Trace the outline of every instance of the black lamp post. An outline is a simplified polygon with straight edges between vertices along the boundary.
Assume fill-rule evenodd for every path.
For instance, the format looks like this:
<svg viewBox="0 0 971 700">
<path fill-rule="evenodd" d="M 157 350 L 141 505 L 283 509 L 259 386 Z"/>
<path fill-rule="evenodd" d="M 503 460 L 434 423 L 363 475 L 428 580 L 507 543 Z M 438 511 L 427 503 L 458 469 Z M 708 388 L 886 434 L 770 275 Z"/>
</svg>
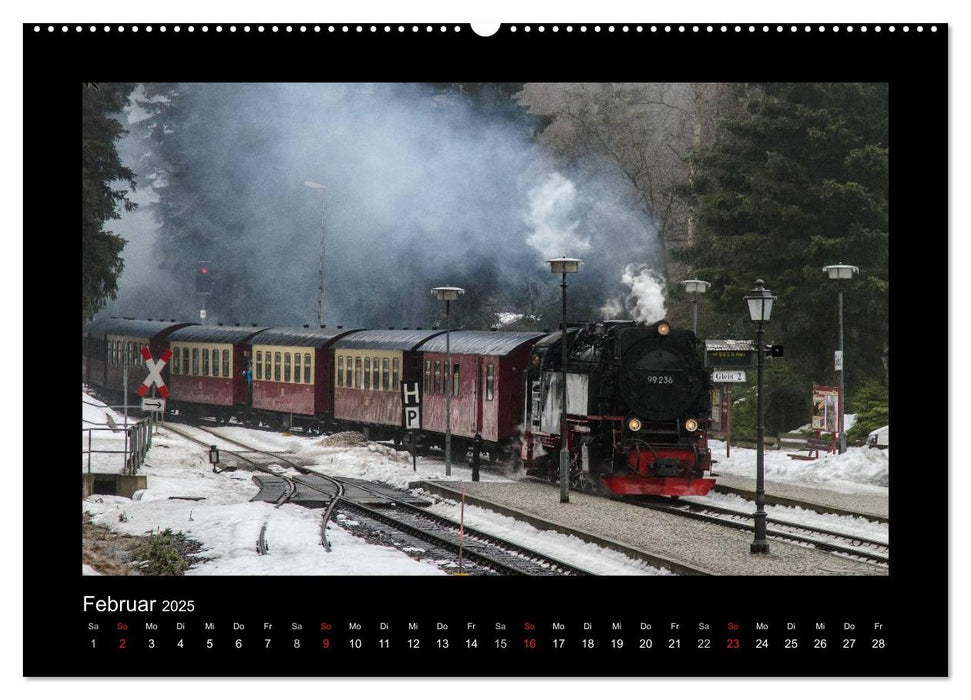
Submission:
<svg viewBox="0 0 971 700">
<path fill-rule="evenodd" d="M 860 270 L 856 266 L 840 264 L 826 266 L 822 268 L 828 275 L 830 279 L 838 280 L 839 349 L 836 363 L 836 370 L 839 376 L 838 440 L 838 448 L 840 455 L 846 452 L 846 434 L 844 429 L 845 397 L 844 358 L 843 327 L 843 285 L 841 280 L 850 279 Z"/>
<path fill-rule="evenodd" d="M 211 445 L 209 452 L 209 460 L 212 465 L 213 472 L 218 472 L 217 466 L 219 462 L 219 448 L 215 445 Z"/>
<path fill-rule="evenodd" d="M 698 306 L 699 296 L 707 291 L 711 284 L 703 280 L 691 279 L 689 280 L 684 280 L 680 283 L 684 286 L 686 292 L 693 296 L 694 308 L 693 319 L 694 317 L 693 329 L 696 336 L 698 332 Z"/>
<path fill-rule="evenodd" d="M 561 363 L 562 400 L 561 409 L 561 417 L 560 482 L 560 503 L 569 503 L 569 456 L 567 410 L 567 302 L 566 293 L 567 287 L 566 274 L 577 272 L 581 260 L 564 257 L 545 261 L 550 264 L 551 273 L 562 275 L 562 281 L 560 285 L 562 290 Z"/>
<path fill-rule="evenodd" d="M 452 367 L 450 349 L 450 302 L 465 293 L 464 289 L 456 287 L 436 287 L 430 291 L 438 300 L 446 302 L 446 370 L 443 377 L 445 381 L 446 407 L 446 431 L 445 452 L 446 476 L 451 476 L 451 432 L 450 428 L 451 402 L 453 387 Z"/>
<path fill-rule="evenodd" d="M 769 554 L 769 545 L 766 539 L 766 524 L 764 478 L 764 417 L 763 384 L 764 348 L 763 341 L 764 323 L 769 321 L 773 303 L 776 298 L 765 287 L 762 279 L 756 281 L 756 286 L 744 299 L 748 306 L 751 320 L 757 324 L 756 337 L 757 377 L 757 464 L 755 530 L 755 536 L 750 548 L 752 554 Z"/>
</svg>

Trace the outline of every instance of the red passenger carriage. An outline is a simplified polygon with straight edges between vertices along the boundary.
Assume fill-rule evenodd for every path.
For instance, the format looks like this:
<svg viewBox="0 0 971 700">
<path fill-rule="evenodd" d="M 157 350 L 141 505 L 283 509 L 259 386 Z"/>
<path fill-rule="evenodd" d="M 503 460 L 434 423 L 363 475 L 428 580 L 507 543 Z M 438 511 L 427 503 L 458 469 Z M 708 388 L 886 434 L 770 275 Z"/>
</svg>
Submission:
<svg viewBox="0 0 971 700">
<path fill-rule="evenodd" d="M 83 337 L 82 368 L 82 381 L 119 397 L 123 394 L 124 376 L 127 367 L 129 401 L 138 401 L 137 389 L 148 374 L 141 352 L 142 347 L 148 347 L 154 359 L 158 360 L 169 346 L 168 339 L 171 333 L 189 324 L 170 321 L 162 321 L 110 318 L 93 323 L 86 330 Z M 169 366 L 162 370 L 162 379 L 169 384 Z"/>
<path fill-rule="evenodd" d="M 435 336 L 421 345 L 423 382 L 422 417 L 422 432 L 446 433 L 446 393 L 450 385 L 453 390 L 451 405 L 451 434 L 462 446 L 463 438 L 470 439 L 480 434 L 487 450 L 516 437 L 523 419 L 524 391 L 524 374 L 533 344 L 543 334 L 524 332 L 451 331 L 450 338 L 452 368 L 450 373 L 447 364 L 445 335 Z"/>
<path fill-rule="evenodd" d="M 242 415 L 249 403 L 249 393 L 245 374 L 246 354 L 250 350 L 249 339 L 261 329 L 250 327 L 231 327 L 192 325 L 177 330 L 168 337 L 169 346 L 173 353 L 169 365 L 171 369 L 170 408 L 199 415 L 212 415 L 225 420 L 234 414 Z"/>
<path fill-rule="evenodd" d="M 367 330 L 351 333 L 334 343 L 335 373 L 334 414 L 335 420 L 363 426 L 371 437 L 386 436 L 399 436 L 402 422 L 402 406 L 399 382 L 419 380 L 421 376 L 419 348 L 423 342 L 445 332 L 437 330 L 397 330 Z"/>
<path fill-rule="evenodd" d="M 298 425 L 314 431 L 319 430 L 322 422 L 328 421 L 333 411 L 333 386 L 334 356 L 332 346 L 335 341 L 354 331 L 299 328 L 269 328 L 252 337 L 253 389 L 252 406 L 254 411 L 265 416 L 272 416 L 287 428 Z"/>
</svg>

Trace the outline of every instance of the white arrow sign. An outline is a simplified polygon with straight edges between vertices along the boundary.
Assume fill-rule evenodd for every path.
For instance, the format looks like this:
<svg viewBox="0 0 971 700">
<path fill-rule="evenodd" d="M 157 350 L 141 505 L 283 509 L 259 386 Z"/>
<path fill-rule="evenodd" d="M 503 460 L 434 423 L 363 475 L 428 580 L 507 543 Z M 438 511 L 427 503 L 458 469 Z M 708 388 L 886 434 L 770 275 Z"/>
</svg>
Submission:
<svg viewBox="0 0 971 700">
<path fill-rule="evenodd" d="M 166 403 L 166 400 L 161 398 L 142 398 L 141 403 L 141 408 L 143 411 L 156 412 L 164 412 Z"/>
</svg>

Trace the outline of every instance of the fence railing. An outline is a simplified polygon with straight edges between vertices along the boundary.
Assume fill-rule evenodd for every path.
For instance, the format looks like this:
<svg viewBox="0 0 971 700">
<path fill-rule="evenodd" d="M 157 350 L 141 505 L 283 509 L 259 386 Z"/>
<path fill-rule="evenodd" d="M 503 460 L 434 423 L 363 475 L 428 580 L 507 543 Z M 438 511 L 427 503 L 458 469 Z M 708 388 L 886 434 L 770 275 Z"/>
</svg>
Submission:
<svg viewBox="0 0 971 700">
<path fill-rule="evenodd" d="M 151 418 L 144 418 L 126 425 L 100 427 L 82 428 L 82 457 L 86 457 L 86 471 L 91 474 L 92 456 L 98 454 L 116 454 L 123 455 L 122 473 L 129 474 L 136 474 L 143 463 L 147 452 L 152 444 L 153 422 Z M 103 448 L 94 446 L 94 433 L 115 433 L 124 432 L 124 449 L 120 450 Z"/>
</svg>

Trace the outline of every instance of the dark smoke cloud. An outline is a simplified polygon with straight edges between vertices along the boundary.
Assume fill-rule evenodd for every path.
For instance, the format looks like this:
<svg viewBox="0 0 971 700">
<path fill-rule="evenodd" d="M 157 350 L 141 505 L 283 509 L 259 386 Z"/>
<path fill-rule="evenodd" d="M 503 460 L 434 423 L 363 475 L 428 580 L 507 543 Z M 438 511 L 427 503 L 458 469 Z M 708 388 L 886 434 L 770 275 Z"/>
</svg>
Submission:
<svg viewBox="0 0 971 700">
<path fill-rule="evenodd" d="M 122 156 L 141 174 L 136 198 L 142 207 L 115 224 L 114 230 L 129 240 L 118 300 L 108 308 L 109 314 L 198 320 L 198 301 L 193 292 L 192 260 L 212 259 L 215 290 L 209 301 L 210 321 L 285 324 L 315 323 L 321 207 L 325 206 L 325 323 L 364 326 L 428 326 L 441 314 L 429 288 L 446 284 L 466 287 L 470 294 L 456 305 L 456 313 L 516 311 L 529 281 L 540 290 L 543 311 L 556 325 L 559 290 L 542 260 L 563 255 L 583 258 L 582 272 L 571 279 L 571 308 L 592 318 L 615 290 L 628 263 L 653 264 L 657 242 L 652 221 L 635 207 L 624 182 L 604 167 L 560 167 L 530 140 L 529 128 L 515 121 L 482 118 L 457 96 L 443 96 L 422 85 L 267 84 L 183 86 L 193 118 L 184 136 L 185 156 L 182 174 L 194 184 L 185 204 L 193 212 L 192 233 L 175 245 L 161 233 L 153 212 L 152 171 L 159 165 L 137 122 L 145 116 L 137 107 L 130 114 L 132 132 L 121 145 Z M 326 194 L 304 187 L 306 180 L 325 184 Z M 482 325 L 483 315 L 466 320 Z"/>
</svg>

